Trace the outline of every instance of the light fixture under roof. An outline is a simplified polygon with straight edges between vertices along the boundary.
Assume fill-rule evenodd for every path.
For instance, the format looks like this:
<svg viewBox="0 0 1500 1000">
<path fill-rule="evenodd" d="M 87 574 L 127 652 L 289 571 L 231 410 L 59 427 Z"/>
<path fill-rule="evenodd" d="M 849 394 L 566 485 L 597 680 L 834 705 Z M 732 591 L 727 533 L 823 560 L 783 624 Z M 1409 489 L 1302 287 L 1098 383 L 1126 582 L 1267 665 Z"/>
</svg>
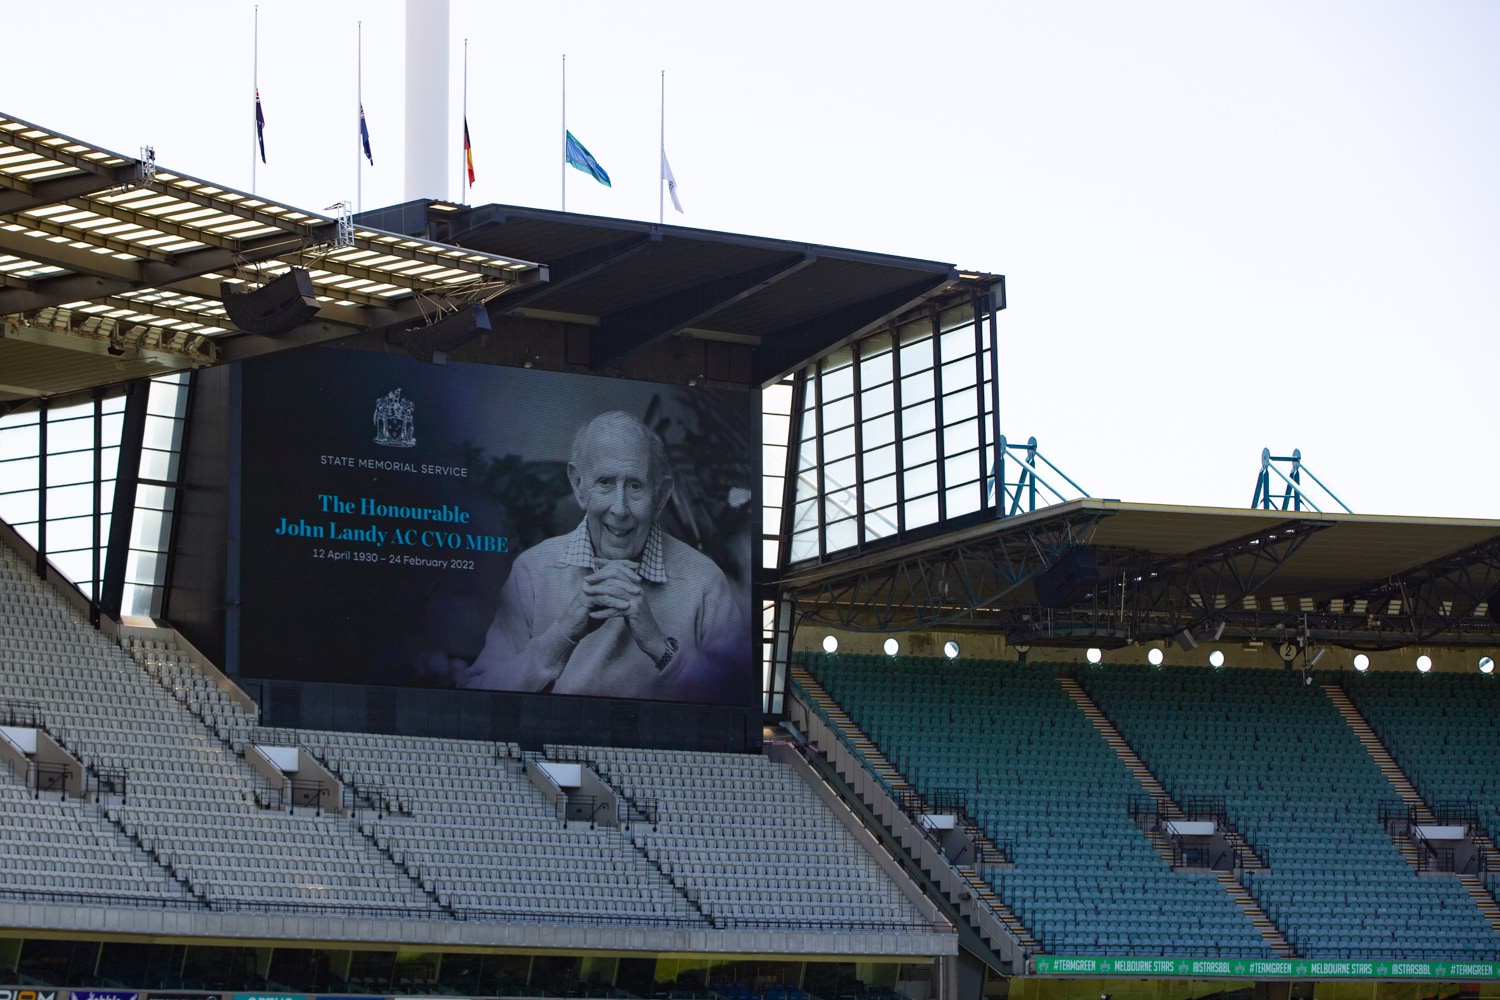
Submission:
<svg viewBox="0 0 1500 1000">
<path fill-rule="evenodd" d="M 1484 656 L 1478 660 L 1478 667 L 1481 673 L 1488 675 L 1493 673 L 1495 668 L 1495 663 L 1492 657 Z"/>
<path fill-rule="evenodd" d="M 1147 654 L 1147 658 L 1150 665 L 1157 667 L 1161 666 L 1164 661 L 1164 651 L 1158 647 L 1152 647 Z"/>
<path fill-rule="evenodd" d="M 900 645 L 897 639 L 893 637 L 888 637 L 885 641 L 883 646 L 885 654 L 892 657 L 896 656 L 900 650 Z"/>
<path fill-rule="evenodd" d="M 1416 664 L 1418 671 L 1424 674 L 1432 670 L 1433 662 L 1430 656 L 1423 654 L 1417 657 Z"/>
<path fill-rule="evenodd" d="M 1086 656 L 1088 663 L 1096 665 L 1102 661 L 1102 650 L 1097 647 L 1091 647 L 1086 650 Z"/>
<path fill-rule="evenodd" d="M 1354 667 L 1357 671 L 1362 673 L 1368 671 L 1370 667 L 1370 661 L 1369 656 L 1363 653 L 1359 653 L 1354 657 L 1353 662 Z"/>
<path fill-rule="evenodd" d="M 960 648 L 957 642 L 953 640 L 948 640 L 943 647 L 945 656 L 949 659 L 956 659 L 960 653 Z"/>
<path fill-rule="evenodd" d="M 1209 657 L 1210 664 L 1215 670 L 1223 667 L 1225 663 L 1225 654 L 1220 650 L 1216 649 L 1210 652 Z"/>
<path fill-rule="evenodd" d="M 825 636 L 822 641 L 822 647 L 825 653 L 830 654 L 836 653 L 839 647 L 838 641 L 836 637 L 830 634 Z"/>
</svg>

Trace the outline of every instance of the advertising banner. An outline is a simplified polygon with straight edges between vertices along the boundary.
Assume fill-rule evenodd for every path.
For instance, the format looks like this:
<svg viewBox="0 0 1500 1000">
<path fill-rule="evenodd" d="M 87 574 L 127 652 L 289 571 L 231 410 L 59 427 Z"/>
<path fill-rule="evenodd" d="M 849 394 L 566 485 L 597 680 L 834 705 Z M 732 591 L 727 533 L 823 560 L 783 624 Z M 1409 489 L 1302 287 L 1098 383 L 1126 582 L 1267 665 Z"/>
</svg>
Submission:
<svg viewBox="0 0 1500 1000">
<path fill-rule="evenodd" d="M 1500 979 L 1500 962 L 1333 961 L 1300 959 L 1263 960 L 1168 958 L 1110 958 L 1039 956 L 1033 960 L 1037 975 L 1150 977 L 1154 976 L 1264 978 L 1281 977 L 1315 979 L 1348 978 L 1371 979 L 1440 979 L 1465 981 Z"/>
</svg>

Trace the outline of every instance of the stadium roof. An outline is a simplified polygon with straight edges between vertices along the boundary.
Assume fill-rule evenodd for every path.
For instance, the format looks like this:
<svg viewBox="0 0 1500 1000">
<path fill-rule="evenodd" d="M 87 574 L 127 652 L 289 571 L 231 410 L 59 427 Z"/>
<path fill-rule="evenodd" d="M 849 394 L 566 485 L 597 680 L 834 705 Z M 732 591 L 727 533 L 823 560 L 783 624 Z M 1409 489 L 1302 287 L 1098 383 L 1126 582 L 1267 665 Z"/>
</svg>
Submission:
<svg viewBox="0 0 1500 1000">
<path fill-rule="evenodd" d="M 783 585 L 811 620 L 852 629 L 947 627 L 1005 631 L 1014 640 L 1104 643 L 1156 639 L 1223 622 L 1232 637 L 1266 637 L 1277 629 L 1302 625 L 1323 641 L 1373 648 L 1421 643 L 1463 645 L 1494 642 L 1500 633 L 1488 607 L 1500 588 L 1500 521 L 1137 504 L 1110 500 L 1081 499 L 887 549 L 788 571 Z M 1035 580 L 1076 545 L 1092 548 L 1101 579 L 1080 588 L 1062 607 L 1041 607 Z"/>
<path fill-rule="evenodd" d="M 957 270 L 953 264 L 774 239 L 505 205 L 469 207 L 434 201 L 416 201 L 364 214 L 361 219 L 392 230 L 424 233 L 435 239 L 485 251 L 513 253 L 548 264 L 551 280 L 496 301 L 491 311 L 571 322 L 593 328 L 592 363 L 599 367 L 667 336 L 686 335 L 754 346 L 754 382 L 765 384 L 915 307 L 953 295 L 967 301 L 974 292 L 992 293 L 994 308 L 1005 308 L 1003 276 Z"/>
<path fill-rule="evenodd" d="M 545 269 L 527 261 L 355 225 L 352 221 L 300 210 L 158 167 L 148 149 L 138 158 L 127 157 L 0 114 L 0 371 L 0 399 L 48 395 L 375 329 L 424 325 L 452 309 L 483 302 L 514 288 L 545 280 Z M 225 316 L 220 284 L 257 286 L 295 266 L 308 269 L 321 309 L 310 322 L 274 338 L 244 334 Z"/>
</svg>

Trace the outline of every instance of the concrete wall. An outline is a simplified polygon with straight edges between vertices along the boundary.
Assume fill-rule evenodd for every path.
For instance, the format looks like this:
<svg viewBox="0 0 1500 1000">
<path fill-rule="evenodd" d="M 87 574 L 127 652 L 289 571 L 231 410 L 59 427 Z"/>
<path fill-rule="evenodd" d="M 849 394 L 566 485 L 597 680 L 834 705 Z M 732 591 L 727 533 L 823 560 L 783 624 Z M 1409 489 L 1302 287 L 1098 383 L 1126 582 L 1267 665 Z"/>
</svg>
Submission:
<svg viewBox="0 0 1500 1000">
<path fill-rule="evenodd" d="M 297 749 L 298 759 L 297 777 L 302 780 L 320 781 L 324 784 L 320 794 L 319 808 L 326 813 L 343 814 L 343 786 L 340 780 L 307 751 L 299 746 Z"/>
<path fill-rule="evenodd" d="M 85 795 L 86 774 L 82 765 L 73 755 L 63 748 L 49 735 L 39 729 L 36 734 L 36 746 L 35 761 L 41 765 L 61 766 L 67 769 L 65 788 L 67 796 L 80 799 Z"/>
<path fill-rule="evenodd" d="M 422 946 L 449 950 L 469 947 L 559 951 L 604 951 L 645 953 L 802 956 L 823 962 L 833 957 L 913 957 L 919 960 L 953 954 L 953 936 L 945 933 L 833 933 L 780 930 L 737 930 L 638 928 L 584 924 L 564 925 L 425 919 L 407 920 L 285 914 L 262 914 L 28 903 L 0 899 L 0 926 L 15 930 L 110 934 L 148 938 L 214 938 L 233 942 L 294 941 L 309 948 L 326 942 Z"/>
</svg>

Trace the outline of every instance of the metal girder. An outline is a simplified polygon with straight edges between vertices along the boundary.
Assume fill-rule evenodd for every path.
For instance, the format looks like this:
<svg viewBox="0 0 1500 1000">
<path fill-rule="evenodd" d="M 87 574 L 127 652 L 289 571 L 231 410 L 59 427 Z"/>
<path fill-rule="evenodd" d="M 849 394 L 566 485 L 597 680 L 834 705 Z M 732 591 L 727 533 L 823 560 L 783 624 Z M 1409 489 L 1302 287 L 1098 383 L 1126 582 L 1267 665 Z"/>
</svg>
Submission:
<svg viewBox="0 0 1500 1000">
<path fill-rule="evenodd" d="M 260 240 L 250 241 L 231 235 L 219 234 L 178 223 L 119 205 L 100 201 L 75 200 L 68 202 L 70 206 L 173 236 L 240 252 L 251 252 Z M 426 288 L 426 284 L 417 279 L 407 277 L 397 272 L 384 272 L 324 256 L 316 256 L 316 266 L 307 261 L 309 268 L 383 284 L 415 290 Z M 292 248 L 295 244 L 278 235 L 259 238 L 276 241 L 277 245 Z M 127 251 L 144 255 L 144 249 L 132 249 Z"/>
<path fill-rule="evenodd" d="M 126 260 L 57 242 L 27 239 L 0 229 L 0 251 L 10 251 L 78 272 L 37 281 L 33 290 L 11 289 L 0 291 L 0 315 L 28 312 L 82 300 L 94 300 L 148 289 L 167 288 L 207 298 L 219 298 L 218 282 L 202 279 L 204 274 L 233 272 L 237 266 L 276 258 L 288 247 L 290 238 L 278 236 L 255 242 L 237 253 L 223 248 L 209 248 L 177 255 L 170 264 L 143 260 Z M 408 300 L 359 309 L 324 302 L 319 309 L 322 318 L 359 328 L 382 325 L 420 315 L 420 310 Z M 348 293 L 350 301 L 357 301 L 358 292 Z M 342 296 L 342 290 L 329 290 Z"/>
<path fill-rule="evenodd" d="M 10 188 L 0 191 L 0 216 L 10 215 L 66 202 L 73 198 L 94 194 L 137 181 L 141 178 L 140 164 L 133 162 L 126 166 L 111 168 L 105 172 L 88 172 L 29 183 L 29 192 Z M 4 177 L 0 174 L 0 184 L 4 184 Z M 8 141 L 0 134 L 0 142 Z"/>
<path fill-rule="evenodd" d="M 55 222 L 50 218 L 23 215 L 18 217 L 13 224 L 29 229 L 111 250 L 118 253 L 126 253 L 166 263 L 174 261 L 174 255 L 158 249 L 72 225 Z"/>
<path fill-rule="evenodd" d="M 231 272 L 237 263 L 253 263 L 255 258 L 275 259 L 286 238 L 276 237 L 252 245 L 248 258 L 217 247 L 179 255 L 171 266 L 147 261 L 122 261 L 110 255 L 85 251 L 59 243 L 28 240 L 26 252 L 34 254 L 44 248 L 54 264 L 87 273 L 71 274 L 36 282 L 34 290 L 0 289 L 0 314 L 28 313 L 77 301 L 117 298 L 147 289 L 167 289 L 209 299 L 220 299 L 219 282 L 202 276 L 214 272 Z M 270 343 L 279 346 L 295 342 L 319 343 L 375 327 L 423 320 L 420 303 L 410 297 L 399 303 L 368 307 L 321 303 L 318 317 L 302 329 L 285 334 Z M 242 345 L 235 353 L 245 356 L 262 352 L 249 345 Z M 7 238 L 16 239 L 16 234 L 0 231 L 0 251 L 8 246 Z M 128 307 L 150 313 L 149 306 L 143 301 Z M 206 322 L 233 328 L 227 319 L 220 323 L 211 319 Z"/>
<path fill-rule="evenodd" d="M 756 349 L 754 381 L 763 385 L 780 378 L 792 371 L 917 305 L 926 298 L 957 279 L 956 271 L 932 275 L 897 289 L 766 335 L 760 347 Z"/>
<path fill-rule="evenodd" d="M 1293 520 L 1182 556 L 1156 561 L 1140 573 L 1111 581 L 1110 605 L 1115 603 L 1114 585 L 1123 586 L 1128 598 L 1123 604 L 1132 611 L 1129 634 L 1136 638 L 1152 638 L 1145 624 L 1148 616 L 1164 617 L 1183 624 L 1173 632 L 1196 627 L 1227 609 L 1243 605 L 1246 598 L 1256 595 L 1285 565 L 1313 534 L 1334 526 L 1328 521 Z"/>
<path fill-rule="evenodd" d="M 1363 600 L 1365 621 L 1405 631 L 1413 642 L 1423 642 L 1452 629 L 1462 620 L 1472 618 L 1480 604 L 1500 600 L 1500 536 L 1356 589 L 1342 600 L 1346 610 Z"/>
<path fill-rule="evenodd" d="M 638 253 L 655 241 L 650 235 L 639 235 L 616 241 L 549 262 L 549 280 L 525 290 L 509 294 L 492 309 L 492 314 L 517 315 L 523 309 L 555 292 L 560 291 Z"/>
<path fill-rule="evenodd" d="M 735 274 L 720 278 L 604 316 L 598 328 L 592 332 L 591 360 L 594 365 L 604 365 L 632 351 L 690 327 L 732 304 L 743 300 L 806 268 L 817 260 L 816 255 L 808 252 L 785 256 L 773 262 Z"/>
<path fill-rule="evenodd" d="M 976 539 L 972 539 L 832 577 L 789 594 L 800 619 L 854 631 L 880 631 L 947 626 L 991 628 L 1003 621 L 998 604 L 1002 598 L 1046 569 L 1061 553 L 1079 541 L 1095 523 L 1112 514 L 1105 510 L 1083 508 Z"/>
<path fill-rule="evenodd" d="M 311 216 L 311 222 L 302 222 L 259 210 L 240 201 L 212 197 L 163 179 L 161 174 L 155 180 L 143 186 L 151 190 L 228 214 L 274 226 L 288 232 L 304 236 L 312 243 L 333 243 L 337 228 L 337 221 Z M 400 243 L 411 239 L 402 237 L 390 243 L 383 242 L 381 238 L 360 237 L 356 226 L 356 247 L 384 255 L 456 270 L 470 270 L 486 277 L 501 279 L 510 284 L 518 283 L 516 274 L 507 267 L 461 261 L 413 247 L 403 247 Z"/>
</svg>

